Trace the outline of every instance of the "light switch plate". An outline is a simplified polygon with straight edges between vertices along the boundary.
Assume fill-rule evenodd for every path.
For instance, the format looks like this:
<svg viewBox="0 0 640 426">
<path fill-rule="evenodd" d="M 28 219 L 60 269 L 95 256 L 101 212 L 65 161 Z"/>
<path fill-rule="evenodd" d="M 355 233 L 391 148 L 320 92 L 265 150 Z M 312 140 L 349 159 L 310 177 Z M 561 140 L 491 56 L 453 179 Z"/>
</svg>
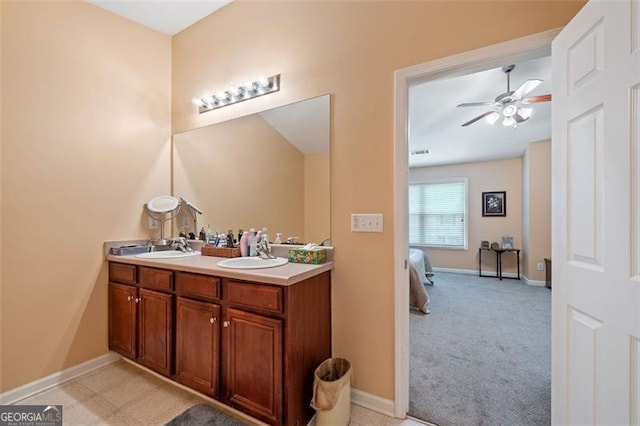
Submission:
<svg viewBox="0 0 640 426">
<path fill-rule="evenodd" d="M 351 232 L 383 232 L 383 214 L 351 214 Z"/>
</svg>

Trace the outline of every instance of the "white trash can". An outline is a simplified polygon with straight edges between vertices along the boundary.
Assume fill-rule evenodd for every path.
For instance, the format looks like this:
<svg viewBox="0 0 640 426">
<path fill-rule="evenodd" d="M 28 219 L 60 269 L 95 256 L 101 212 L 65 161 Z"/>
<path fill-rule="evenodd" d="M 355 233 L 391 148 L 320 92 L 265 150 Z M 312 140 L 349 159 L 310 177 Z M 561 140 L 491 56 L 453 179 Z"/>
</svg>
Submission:
<svg viewBox="0 0 640 426">
<path fill-rule="evenodd" d="M 316 411 L 315 426 L 348 426 L 350 419 L 350 389 L 352 372 L 350 363 L 346 359 L 338 358 L 329 358 L 321 363 L 316 369 L 314 374 L 313 395 L 311 405 Z"/>
</svg>

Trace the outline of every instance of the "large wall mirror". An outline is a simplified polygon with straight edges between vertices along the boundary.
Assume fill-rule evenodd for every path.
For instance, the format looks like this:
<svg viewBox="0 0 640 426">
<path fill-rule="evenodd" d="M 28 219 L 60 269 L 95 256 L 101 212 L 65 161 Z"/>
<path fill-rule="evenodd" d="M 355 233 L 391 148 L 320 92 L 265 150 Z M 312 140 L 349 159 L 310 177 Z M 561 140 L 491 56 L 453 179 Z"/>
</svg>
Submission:
<svg viewBox="0 0 640 426">
<path fill-rule="evenodd" d="M 321 242 L 330 237 L 330 95 L 325 95 L 239 118 L 173 135 L 173 196 L 184 198 L 203 211 L 197 218 L 197 227 L 211 225 L 212 231 L 242 230 L 268 228 L 271 242 L 281 232 L 283 242 L 289 237 L 298 237 L 300 242 Z M 182 211 L 176 221 L 177 231 L 193 232 L 193 221 L 187 211 Z"/>
</svg>

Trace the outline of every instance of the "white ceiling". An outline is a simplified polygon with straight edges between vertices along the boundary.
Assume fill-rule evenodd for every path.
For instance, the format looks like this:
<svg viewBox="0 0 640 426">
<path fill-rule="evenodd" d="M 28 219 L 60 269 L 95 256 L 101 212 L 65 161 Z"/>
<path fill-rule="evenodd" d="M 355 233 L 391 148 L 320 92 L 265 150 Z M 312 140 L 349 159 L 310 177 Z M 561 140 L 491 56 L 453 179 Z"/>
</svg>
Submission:
<svg viewBox="0 0 640 426">
<path fill-rule="evenodd" d="M 504 127 L 500 120 L 492 126 L 483 119 L 463 128 L 462 124 L 489 110 L 487 106 L 456 108 L 459 103 L 491 101 L 507 90 L 507 78 L 500 68 L 452 78 L 429 81 L 414 85 L 409 90 L 409 150 L 429 150 L 430 154 L 419 156 L 409 156 L 409 167 L 431 166 L 521 157 L 529 143 L 551 139 L 551 102 L 531 104 L 533 111 L 530 120 L 519 124 L 517 128 Z M 511 91 L 515 90 L 528 79 L 542 78 L 543 82 L 528 96 L 541 95 L 551 93 L 551 57 L 546 57 L 515 64 L 515 68 L 511 73 Z"/>
<path fill-rule="evenodd" d="M 314 154 L 326 152 L 329 148 L 328 144 L 330 128 L 330 95 L 323 95 L 315 98 L 287 105 L 262 112 L 258 114 L 303 154 Z"/>
<path fill-rule="evenodd" d="M 168 35 L 174 35 L 190 26 L 196 22 L 231 2 L 231 0 L 171 0 L 167 1 L 161 0 L 85 0 L 88 2 L 143 25 Z"/>
</svg>

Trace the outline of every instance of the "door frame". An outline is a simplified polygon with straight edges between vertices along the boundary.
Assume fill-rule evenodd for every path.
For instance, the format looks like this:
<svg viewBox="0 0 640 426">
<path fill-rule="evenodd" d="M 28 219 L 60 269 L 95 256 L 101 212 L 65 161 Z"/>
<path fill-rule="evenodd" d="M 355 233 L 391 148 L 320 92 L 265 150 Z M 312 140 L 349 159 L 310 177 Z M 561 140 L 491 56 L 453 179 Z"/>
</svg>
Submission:
<svg viewBox="0 0 640 426">
<path fill-rule="evenodd" d="M 515 63 L 551 55 L 551 43 L 562 28 L 558 28 L 481 48 L 436 60 L 396 70 L 394 76 L 394 256 L 394 416 L 405 419 L 409 405 L 409 276 L 407 267 L 408 257 L 408 105 L 408 89 L 411 84 L 447 77 L 453 77 L 499 67 L 509 63 Z"/>
</svg>

